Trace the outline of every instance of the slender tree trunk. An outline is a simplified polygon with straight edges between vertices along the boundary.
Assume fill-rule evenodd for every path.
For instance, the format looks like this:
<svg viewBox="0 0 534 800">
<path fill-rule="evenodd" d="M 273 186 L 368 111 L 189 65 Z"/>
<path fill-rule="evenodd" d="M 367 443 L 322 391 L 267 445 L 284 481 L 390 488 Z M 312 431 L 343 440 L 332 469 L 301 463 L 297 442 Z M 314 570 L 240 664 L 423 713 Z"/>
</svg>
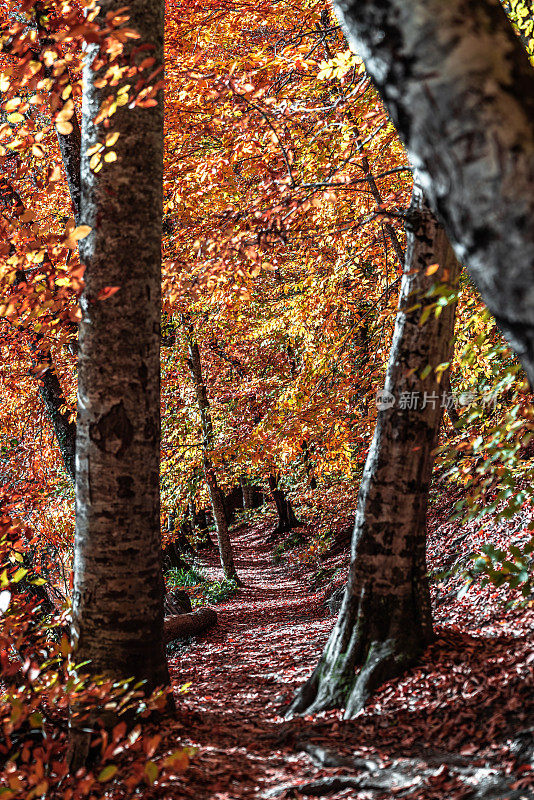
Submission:
<svg viewBox="0 0 534 800">
<path fill-rule="evenodd" d="M 334 0 L 334 6 L 350 43 L 365 61 L 366 69 L 374 81 L 406 147 L 412 163 L 416 165 L 431 206 L 439 216 L 459 259 L 464 262 L 501 330 L 521 360 L 532 385 L 534 381 L 534 169 L 534 72 L 522 45 L 498 0 Z"/>
<path fill-rule="evenodd" d="M 239 581 L 234 565 L 232 547 L 229 534 L 223 494 L 218 484 L 216 473 L 210 455 L 214 445 L 213 427 L 209 402 L 203 377 L 199 346 L 194 337 L 194 331 L 190 318 L 183 314 L 182 321 L 188 344 L 189 356 L 188 362 L 190 374 L 194 385 L 200 416 L 203 439 L 203 464 L 204 474 L 210 497 L 217 534 L 221 562 L 226 578 Z"/>
<path fill-rule="evenodd" d="M 56 129 L 57 137 L 71 199 L 75 222 L 78 226 L 80 219 L 81 187 L 81 131 L 76 113 L 74 109 L 69 121 L 72 129 L 69 133 L 62 133 Z M 49 29 L 48 16 L 51 10 L 41 2 L 36 2 L 34 8 L 35 18 L 41 51 L 46 50 L 47 46 L 53 43 Z M 53 114 L 65 107 L 66 103 L 72 103 L 72 97 L 70 94 L 67 100 L 63 100 L 63 93 L 69 82 L 69 76 L 67 71 L 61 73 L 60 78 L 55 78 L 51 67 L 45 67 L 44 72 L 46 77 L 56 81 L 56 90 L 53 95 L 55 101 L 61 105 L 50 110 Z"/>
<path fill-rule="evenodd" d="M 64 395 L 58 376 L 54 368 L 50 352 L 47 348 L 42 352 L 39 345 L 42 340 L 41 334 L 33 334 L 31 343 L 32 361 L 33 366 L 46 367 L 40 376 L 38 390 L 43 402 L 48 418 L 52 424 L 67 475 L 74 485 L 75 477 L 76 423 L 70 419 L 69 413 L 64 410 L 67 404 Z"/>
<path fill-rule="evenodd" d="M 29 334 L 32 368 L 39 367 L 38 390 L 43 402 L 45 410 L 54 430 L 66 472 L 71 481 L 75 482 L 75 453 L 76 423 L 71 420 L 69 413 L 64 410 L 67 405 L 59 379 L 54 367 L 50 351 L 45 345 L 42 333 L 37 332 L 31 327 L 24 326 Z M 15 215 L 19 215 L 25 212 L 25 206 L 19 194 L 5 178 L 0 178 L 0 198 L 4 205 L 11 206 Z M 14 288 L 27 282 L 27 274 L 22 270 L 17 270 Z"/>
<path fill-rule="evenodd" d="M 96 86 L 105 70 L 95 71 L 91 68 L 99 47 L 90 44 L 85 55 L 83 103 L 81 218 L 92 230 L 80 249 L 86 267 L 79 340 L 76 490 L 76 519 L 72 634 L 76 663 L 87 662 L 82 671 L 145 682 L 146 692 L 170 682 L 163 644 L 163 613 L 159 489 L 160 420 L 159 351 L 163 136 L 163 97 L 160 91 L 156 106 L 150 109 L 119 107 L 107 126 L 93 123 L 109 90 Z M 140 33 L 140 42 L 153 44 L 151 55 L 161 64 L 163 56 L 163 0 L 133 0 L 129 5 L 130 25 Z M 90 168 L 88 150 L 114 131 L 120 134 L 114 148 L 118 158 L 96 173 Z M 89 740 L 74 712 L 72 720 L 72 770 L 85 761 Z M 102 22 L 120 7 L 120 0 L 104 0 L 100 4 Z M 107 287 L 120 287 L 113 296 L 101 300 L 101 292 Z"/>
<path fill-rule="evenodd" d="M 436 319 L 433 311 L 423 325 L 425 309 L 431 302 L 424 294 L 436 283 L 456 286 L 460 269 L 445 234 L 430 211 L 419 189 L 415 188 L 407 224 L 407 253 L 396 322 L 384 390 L 380 402 L 376 428 L 367 459 L 358 498 L 348 581 L 339 617 L 318 665 L 298 694 L 288 713 L 310 713 L 336 706 L 346 707 L 346 717 L 353 717 L 378 686 L 400 674 L 417 659 L 432 637 L 432 623 L 425 562 L 427 500 L 435 447 L 442 411 L 442 398 L 435 368 L 451 360 L 455 304 L 448 305 Z M 429 276 L 425 271 L 434 263 L 441 265 L 436 273 Z"/>
<path fill-rule="evenodd" d="M 310 453 L 307 440 L 302 440 L 301 447 L 303 456 L 303 460 L 308 481 L 310 488 L 314 491 L 317 487 L 317 481 L 315 477 L 314 470 L 314 465 Z"/>
</svg>

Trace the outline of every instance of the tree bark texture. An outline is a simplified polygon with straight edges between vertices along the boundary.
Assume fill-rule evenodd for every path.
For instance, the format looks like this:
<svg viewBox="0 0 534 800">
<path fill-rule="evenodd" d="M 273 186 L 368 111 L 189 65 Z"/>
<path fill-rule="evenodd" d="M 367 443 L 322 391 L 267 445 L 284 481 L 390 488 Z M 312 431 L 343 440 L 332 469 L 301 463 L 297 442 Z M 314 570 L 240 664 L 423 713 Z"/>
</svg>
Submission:
<svg viewBox="0 0 534 800">
<path fill-rule="evenodd" d="M 232 547 L 229 534 L 223 494 L 219 486 L 214 466 L 210 454 L 213 448 L 214 440 L 210 405 L 203 377 L 199 346 L 194 336 L 193 324 L 188 316 L 183 315 L 182 321 L 188 345 L 189 356 L 188 363 L 190 373 L 193 383 L 200 417 L 203 440 L 203 468 L 213 513 L 217 535 L 221 563 L 226 578 L 238 581 L 237 573 L 234 565 Z"/>
<path fill-rule="evenodd" d="M 217 614 L 212 608 L 202 608 L 189 613 L 182 614 L 166 617 L 164 625 L 164 638 L 166 644 L 176 639 L 200 634 L 217 624 Z"/>
<path fill-rule="evenodd" d="M 80 247 L 82 261 L 86 266 L 79 340 L 76 475 L 76 519 L 72 633 L 76 662 L 89 661 L 84 671 L 126 679 L 144 680 L 147 691 L 169 682 L 163 643 L 163 607 L 160 541 L 159 466 L 160 444 L 160 398 L 159 353 L 163 138 L 163 96 L 159 92 L 157 106 L 148 109 L 119 107 L 107 126 L 93 122 L 110 88 L 95 86 L 105 69 L 93 72 L 92 64 L 98 52 L 96 45 L 89 45 L 85 56 L 83 97 L 81 221 L 93 229 Z M 140 33 L 138 42 L 149 43 L 157 64 L 163 63 L 163 2 L 159 0 L 134 0 L 129 3 L 130 25 Z M 95 173 L 90 167 L 88 149 L 114 131 L 120 134 L 114 148 L 118 158 Z M 104 0 L 100 4 L 102 18 L 121 7 L 120 0 Z M 114 295 L 102 300 L 100 293 L 107 287 L 120 287 Z"/>
<path fill-rule="evenodd" d="M 334 6 L 350 43 L 363 59 L 404 142 L 430 204 L 443 223 L 460 263 L 465 263 L 491 313 L 524 366 L 532 385 L 534 379 L 534 72 L 523 47 L 498 0 L 335 0 Z"/>
<path fill-rule="evenodd" d="M 407 223 L 407 252 L 396 321 L 383 394 L 379 398 L 377 423 L 367 459 L 359 492 L 351 550 L 351 564 L 343 601 L 337 621 L 317 667 L 292 704 L 289 713 L 311 713 L 331 707 L 345 707 L 347 718 L 354 716 L 378 686 L 400 674 L 416 660 L 432 637 L 432 624 L 425 558 L 427 500 L 435 447 L 442 411 L 442 400 L 436 367 L 449 361 L 452 355 L 455 303 L 448 304 L 437 318 L 433 312 L 422 325 L 424 308 L 434 301 L 424 296 L 435 283 L 455 287 L 459 274 L 459 266 L 443 230 L 431 212 L 419 189 L 415 188 Z M 426 275 L 427 268 L 437 262 L 440 266 L 436 274 Z"/>
</svg>

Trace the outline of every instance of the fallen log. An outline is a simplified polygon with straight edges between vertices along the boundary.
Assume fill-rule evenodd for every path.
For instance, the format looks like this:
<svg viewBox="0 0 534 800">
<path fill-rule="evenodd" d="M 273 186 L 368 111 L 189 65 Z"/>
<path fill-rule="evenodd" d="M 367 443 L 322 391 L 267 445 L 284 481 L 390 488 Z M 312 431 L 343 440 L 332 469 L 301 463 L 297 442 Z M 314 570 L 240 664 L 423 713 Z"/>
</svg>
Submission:
<svg viewBox="0 0 534 800">
<path fill-rule="evenodd" d="M 200 634 L 217 624 L 217 614 L 213 609 L 205 607 L 188 613 L 170 616 L 164 619 L 164 642 L 167 644 L 176 639 Z"/>
</svg>

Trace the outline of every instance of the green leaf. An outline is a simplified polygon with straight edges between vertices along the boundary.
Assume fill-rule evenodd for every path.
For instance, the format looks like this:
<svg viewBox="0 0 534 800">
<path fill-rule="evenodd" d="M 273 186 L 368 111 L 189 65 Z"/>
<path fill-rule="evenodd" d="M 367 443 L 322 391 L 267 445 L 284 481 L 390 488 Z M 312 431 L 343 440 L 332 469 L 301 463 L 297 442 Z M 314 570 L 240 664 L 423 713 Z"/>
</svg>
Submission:
<svg viewBox="0 0 534 800">
<path fill-rule="evenodd" d="M 146 782 L 151 785 L 155 782 L 157 778 L 159 773 L 159 769 L 157 764 L 152 761 L 148 761 L 145 765 L 144 771 L 145 775 Z"/>
<path fill-rule="evenodd" d="M 102 769 L 98 776 L 98 782 L 105 782 L 110 780 L 114 777 L 118 770 L 118 767 L 115 765 L 108 765 Z"/>
</svg>

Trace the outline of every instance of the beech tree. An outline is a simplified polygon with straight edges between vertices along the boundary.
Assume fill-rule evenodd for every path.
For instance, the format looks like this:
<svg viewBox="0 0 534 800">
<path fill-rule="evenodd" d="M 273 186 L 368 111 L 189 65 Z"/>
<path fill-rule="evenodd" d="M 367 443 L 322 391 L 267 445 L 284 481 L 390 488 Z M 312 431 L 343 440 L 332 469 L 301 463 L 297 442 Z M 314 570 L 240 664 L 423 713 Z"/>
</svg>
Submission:
<svg viewBox="0 0 534 800">
<path fill-rule="evenodd" d="M 523 47 L 498 0 L 335 0 L 334 6 L 350 43 L 363 60 L 421 177 L 422 185 L 433 209 L 438 215 L 461 262 L 465 264 L 501 330 L 521 361 L 532 385 L 534 381 L 534 276 L 534 72 Z"/>
<path fill-rule="evenodd" d="M 81 222 L 92 229 L 79 250 L 86 267 L 79 338 L 77 439 L 76 444 L 76 520 L 72 632 L 76 663 L 88 662 L 83 671 L 144 682 L 147 692 L 170 681 L 163 646 L 163 604 L 160 553 L 159 464 L 160 436 L 160 387 L 159 368 L 161 223 L 162 215 L 163 96 L 159 90 L 156 104 L 132 109 L 120 104 L 112 117 L 102 113 L 109 87 L 104 86 L 105 58 L 98 65 L 99 45 L 88 45 L 85 57 L 82 117 Z M 149 45 L 157 66 L 163 63 L 163 7 L 161 0 L 135 0 L 129 5 L 130 25 L 139 33 L 142 44 Z M 98 171 L 90 157 L 100 143 L 112 136 L 116 155 Z M 108 20 L 121 6 L 114 0 L 105 0 L 100 6 L 100 17 Z M 74 765 L 83 762 L 88 741 L 81 731 L 81 743 L 75 743 Z"/>
<path fill-rule="evenodd" d="M 455 299 L 441 309 L 436 304 L 436 291 L 443 296 L 452 295 L 461 270 L 444 231 L 432 213 L 420 189 L 415 186 L 407 220 L 407 249 L 398 310 L 384 388 L 378 407 L 377 423 L 365 466 L 358 497 L 348 580 L 339 616 L 317 667 L 290 707 L 289 714 L 309 713 L 344 705 L 347 718 L 355 715 L 378 686 L 405 671 L 420 655 L 432 638 L 432 619 L 426 569 L 426 510 L 435 446 L 444 404 L 440 380 L 452 357 Z"/>
</svg>

